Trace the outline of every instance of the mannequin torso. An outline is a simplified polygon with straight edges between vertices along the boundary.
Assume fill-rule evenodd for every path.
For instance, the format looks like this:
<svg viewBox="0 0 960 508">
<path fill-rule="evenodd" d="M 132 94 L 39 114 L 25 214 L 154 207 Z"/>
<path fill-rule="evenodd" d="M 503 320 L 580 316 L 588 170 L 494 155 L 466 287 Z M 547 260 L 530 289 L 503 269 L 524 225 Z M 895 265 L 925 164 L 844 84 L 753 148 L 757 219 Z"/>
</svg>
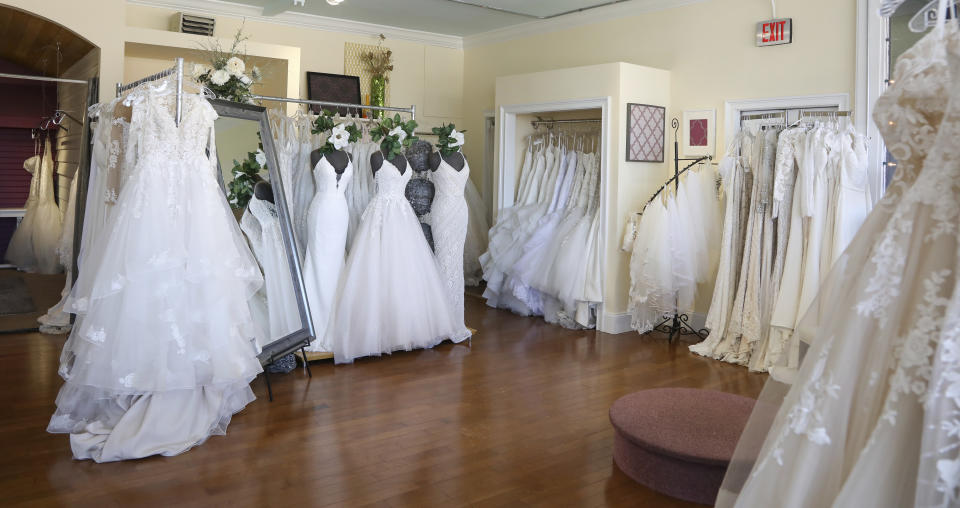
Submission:
<svg viewBox="0 0 960 508">
<path fill-rule="evenodd" d="M 371 154 L 371 162 L 372 170 L 374 174 L 381 168 L 384 160 L 384 154 L 379 150 Z M 393 165 L 397 167 L 401 174 L 404 174 L 408 165 L 405 157 L 401 154 L 389 160 Z"/>
<path fill-rule="evenodd" d="M 325 156 L 336 172 L 338 182 L 350 161 L 350 155 L 346 152 L 342 150 L 338 150 L 324 154 L 319 150 L 314 150 L 311 154 L 311 167 L 316 167 L 317 163 Z"/>
<path fill-rule="evenodd" d="M 435 171 L 439 168 L 441 160 L 442 160 L 452 167 L 457 171 L 461 171 L 465 166 L 465 158 L 461 152 L 457 152 L 448 156 L 444 156 L 438 152 L 430 153 L 429 160 L 431 171 Z"/>
</svg>

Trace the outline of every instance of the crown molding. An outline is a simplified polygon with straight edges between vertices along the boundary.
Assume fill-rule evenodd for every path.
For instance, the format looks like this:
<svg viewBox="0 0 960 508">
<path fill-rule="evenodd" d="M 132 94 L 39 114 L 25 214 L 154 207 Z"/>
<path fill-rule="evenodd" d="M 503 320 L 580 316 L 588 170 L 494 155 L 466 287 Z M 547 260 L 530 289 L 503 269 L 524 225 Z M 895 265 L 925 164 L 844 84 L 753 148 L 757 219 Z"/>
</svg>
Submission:
<svg viewBox="0 0 960 508">
<path fill-rule="evenodd" d="M 566 15 L 551 19 L 531 21 L 464 37 L 462 43 L 464 48 L 483 46 L 525 37 L 593 24 L 623 17 L 639 15 L 644 13 L 674 8 L 703 2 L 709 0 L 634 0 L 629 2 L 615 4 Z"/>
<path fill-rule="evenodd" d="M 350 33 L 375 37 L 382 33 L 390 39 L 402 40 L 440 47 L 462 49 L 463 45 L 463 37 L 456 36 L 328 17 L 302 13 L 286 12 L 273 16 L 263 16 L 261 8 L 222 0 L 126 0 L 130 4 L 169 9 L 190 13 L 244 18 L 252 21 L 285 25 L 332 32 Z"/>
</svg>

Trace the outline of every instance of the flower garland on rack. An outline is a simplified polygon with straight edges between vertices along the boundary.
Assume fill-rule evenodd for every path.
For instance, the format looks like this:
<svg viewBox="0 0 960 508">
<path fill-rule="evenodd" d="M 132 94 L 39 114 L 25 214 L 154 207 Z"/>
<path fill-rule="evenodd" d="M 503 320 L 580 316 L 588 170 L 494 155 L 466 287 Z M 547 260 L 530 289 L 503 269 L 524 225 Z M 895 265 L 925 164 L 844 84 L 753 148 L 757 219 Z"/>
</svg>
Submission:
<svg viewBox="0 0 960 508">
<path fill-rule="evenodd" d="M 219 42 L 215 39 L 205 47 L 210 56 L 210 66 L 194 63 L 192 70 L 192 77 L 199 83 L 211 91 L 218 98 L 243 103 L 253 103 L 252 97 L 252 87 L 261 81 L 263 75 L 257 67 L 253 66 L 249 74 L 246 73 L 245 53 L 241 51 L 240 46 L 249 38 L 242 35 L 242 26 L 234 36 L 234 40 L 229 50 L 223 50 Z"/>
<path fill-rule="evenodd" d="M 326 154 L 346 148 L 349 144 L 357 142 L 361 137 L 361 130 L 353 122 L 343 122 L 336 125 L 333 113 L 327 110 L 322 110 L 320 115 L 316 119 L 311 130 L 312 134 L 330 133 L 325 143 L 318 149 L 322 154 Z"/>
<path fill-rule="evenodd" d="M 370 132 L 373 141 L 378 141 L 382 139 L 380 146 L 385 158 L 389 160 L 403 154 L 404 148 L 408 147 L 419 138 L 413 135 L 413 133 L 417 126 L 417 122 L 413 120 L 404 122 L 398 113 L 393 118 L 387 117 L 380 121 Z"/>
<path fill-rule="evenodd" d="M 454 124 L 445 124 L 440 127 L 436 127 L 432 128 L 432 133 L 438 136 L 438 140 L 436 144 L 437 148 L 444 157 L 459 152 L 464 144 L 464 133 L 467 131 L 457 131 Z"/>
</svg>

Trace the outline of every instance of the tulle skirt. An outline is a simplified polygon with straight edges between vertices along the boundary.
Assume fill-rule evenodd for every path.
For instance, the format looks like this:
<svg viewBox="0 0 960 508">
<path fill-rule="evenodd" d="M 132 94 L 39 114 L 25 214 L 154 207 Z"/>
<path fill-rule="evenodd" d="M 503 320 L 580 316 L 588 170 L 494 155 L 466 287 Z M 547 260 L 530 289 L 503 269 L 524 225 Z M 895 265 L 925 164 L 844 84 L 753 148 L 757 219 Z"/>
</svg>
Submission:
<svg viewBox="0 0 960 508">
<path fill-rule="evenodd" d="M 448 292 L 433 254 L 423 235 L 420 224 L 409 203 L 401 196 L 375 196 L 363 214 L 340 280 L 337 299 L 325 341 L 333 347 L 336 363 L 348 363 L 359 357 L 375 356 L 400 350 L 430 348 L 447 339 L 459 340 L 464 328 L 462 321 L 457 323 L 447 297 Z"/>
</svg>

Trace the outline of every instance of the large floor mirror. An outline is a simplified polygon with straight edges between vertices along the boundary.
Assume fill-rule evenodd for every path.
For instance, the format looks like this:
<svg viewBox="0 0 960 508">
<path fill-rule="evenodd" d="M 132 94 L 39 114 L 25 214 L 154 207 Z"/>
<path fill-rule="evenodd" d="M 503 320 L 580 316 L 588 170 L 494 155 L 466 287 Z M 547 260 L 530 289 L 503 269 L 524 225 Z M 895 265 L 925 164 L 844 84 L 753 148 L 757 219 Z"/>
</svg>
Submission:
<svg viewBox="0 0 960 508">
<path fill-rule="evenodd" d="M 265 108 L 258 106 L 219 100 L 209 100 L 220 117 L 215 121 L 215 136 L 221 186 L 236 216 L 240 226 L 263 272 L 264 286 L 251 301 L 251 305 L 266 334 L 261 340 L 261 364 L 266 365 L 308 344 L 314 336 L 305 295 L 300 261 L 295 244 L 291 219 L 285 196 L 289 189 L 283 189 L 274 145 Z"/>
</svg>

